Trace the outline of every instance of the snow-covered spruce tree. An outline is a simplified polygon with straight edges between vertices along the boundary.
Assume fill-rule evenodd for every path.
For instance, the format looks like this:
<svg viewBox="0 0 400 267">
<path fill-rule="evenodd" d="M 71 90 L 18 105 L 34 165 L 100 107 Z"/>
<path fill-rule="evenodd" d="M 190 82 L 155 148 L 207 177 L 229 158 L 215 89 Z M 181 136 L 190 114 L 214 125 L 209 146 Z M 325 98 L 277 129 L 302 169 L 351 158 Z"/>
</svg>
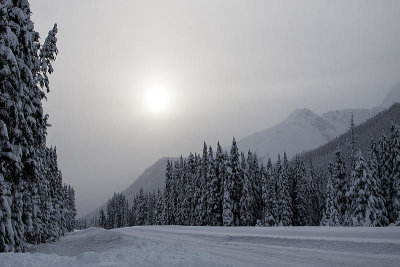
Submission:
<svg viewBox="0 0 400 267">
<path fill-rule="evenodd" d="M 132 202 L 132 205 L 130 209 L 129 210 L 129 216 L 128 214 L 129 219 L 128 222 L 129 226 L 135 226 L 136 224 L 136 214 L 137 200 L 136 196 L 135 196 Z M 162 212 L 161 215 L 161 219 L 160 217 L 161 224 L 164 224 L 163 219 L 164 221 L 164 217 Z"/>
<path fill-rule="evenodd" d="M 230 164 L 229 157 L 227 153 L 225 153 L 224 155 L 225 161 L 226 159 L 227 173 L 223 182 L 223 211 L 222 215 L 223 219 L 223 226 L 234 226 L 234 215 L 233 211 L 234 207 L 233 195 L 234 185 L 232 172 Z"/>
<path fill-rule="evenodd" d="M 227 154 L 223 151 L 221 146 L 219 142 L 218 141 L 217 147 L 217 151 L 215 155 L 215 174 L 218 180 L 219 189 L 219 195 L 218 199 L 217 208 L 219 214 L 219 220 L 217 224 L 218 225 L 222 226 L 223 224 L 222 216 L 223 210 L 224 185 L 224 180 L 226 179 L 227 173 Z"/>
<path fill-rule="evenodd" d="M 145 196 L 145 204 L 146 209 L 145 223 L 143 224 L 148 225 L 153 225 L 154 223 L 154 194 L 153 194 L 149 192 Z"/>
<path fill-rule="evenodd" d="M 102 228 L 106 228 L 106 225 L 107 219 L 103 209 L 101 207 L 99 214 L 98 226 Z"/>
<path fill-rule="evenodd" d="M 215 226 L 221 226 L 221 209 L 220 205 L 221 201 L 221 194 L 220 187 L 221 189 L 219 178 L 216 171 L 218 168 L 217 166 L 218 162 L 214 159 L 214 155 L 211 145 L 209 148 L 209 156 L 208 154 L 209 162 L 209 177 L 208 192 L 209 192 L 207 200 L 208 200 L 207 206 L 208 210 L 208 225 Z M 222 155 L 218 155 L 219 158 Z M 218 154 L 218 149 L 217 152 Z"/>
<path fill-rule="evenodd" d="M 181 196 L 180 203 L 180 210 L 182 225 L 189 225 L 190 221 L 190 198 L 192 197 L 188 197 L 188 191 L 191 192 L 191 187 L 189 179 L 191 178 L 189 174 L 189 171 L 187 159 L 184 159 L 181 163 L 182 174 L 181 181 L 181 189 L 180 187 L 182 198 Z"/>
<path fill-rule="evenodd" d="M 255 204 L 255 214 L 256 222 L 258 225 L 262 225 L 262 220 L 263 214 L 262 209 L 263 211 L 262 190 L 262 178 L 261 167 L 258 161 L 258 157 L 256 153 L 252 153 L 252 160 L 250 163 L 252 166 L 253 173 L 254 179 L 254 184 Z"/>
<path fill-rule="evenodd" d="M 160 225 L 164 224 L 163 221 L 163 198 L 159 188 L 158 187 L 156 198 L 155 215 L 154 213 L 155 221 L 155 225 Z"/>
<path fill-rule="evenodd" d="M 278 213 L 277 209 L 276 186 L 276 181 L 271 160 L 272 159 L 268 159 L 267 165 L 264 173 L 262 169 L 263 177 L 263 182 L 262 195 L 264 208 L 263 209 L 264 212 L 263 217 L 263 221 L 266 226 L 277 226 L 277 219 Z"/>
<path fill-rule="evenodd" d="M 179 161 L 174 162 L 175 169 L 174 167 L 174 173 L 176 188 L 176 204 L 174 213 L 175 215 L 175 223 L 178 225 L 183 225 L 184 223 L 184 219 L 182 205 L 185 196 L 184 187 L 186 180 L 184 169 L 185 167 L 184 161 L 182 156 L 181 156 Z"/>
<path fill-rule="evenodd" d="M 165 184 L 166 182 L 164 193 L 164 202 L 165 200 L 164 209 L 164 222 L 166 225 L 170 225 L 175 223 L 174 216 L 174 201 L 175 203 L 174 196 L 174 189 L 173 170 L 172 162 L 169 159 L 167 162 L 166 175 Z"/>
<path fill-rule="evenodd" d="M 262 225 L 262 220 L 263 214 L 262 209 L 263 211 L 262 191 L 262 178 L 261 167 L 258 161 L 258 157 L 256 153 L 253 153 L 253 158 L 252 163 L 254 171 L 254 176 L 255 176 L 254 180 L 255 186 L 255 196 L 256 208 L 255 212 L 256 222 L 257 225 Z"/>
<path fill-rule="evenodd" d="M 240 199 L 242 187 L 241 185 L 243 175 L 240 162 L 240 156 L 236 141 L 233 137 L 232 145 L 229 158 L 229 164 L 227 170 L 227 182 L 226 187 L 227 193 L 224 192 L 224 202 L 226 198 L 227 203 L 224 204 L 224 211 L 225 207 L 231 210 L 226 212 L 226 216 L 231 216 L 231 212 L 233 217 L 224 219 L 224 225 L 228 224 L 229 225 L 240 225 Z"/>
<path fill-rule="evenodd" d="M 183 202 L 181 207 L 183 216 L 184 225 L 190 225 L 192 224 L 193 216 L 193 210 L 192 206 L 193 202 L 193 196 L 194 190 L 195 190 L 193 186 L 195 175 L 196 170 L 195 159 L 194 155 L 191 152 L 186 162 L 184 172 L 185 172 L 186 182 L 183 186 L 184 194 Z"/>
<path fill-rule="evenodd" d="M 5 252 L 14 251 L 14 244 L 15 240 L 14 237 L 14 233 L 12 225 L 12 221 L 11 204 L 12 200 L 11 191 L 9 187 L 9 184 L 5 183 L 4 176 L 0 172 L 0 251 Z M 0 162 L 1 166 L 4 162 Z"/>
<path fill-rule="evenodd" d="M 43 165 L 45 176 L 41 176 L 46 179 L 40 179 L 37 187 L 40 205 L 40 210 L 43 224 L 45 229 L 47 229 L 42 236 L 42 238 L 53 240 L 53 241 L 60 237 L 63 233 L 61 225 L 61 206 L 60 202 L 64 200 L 61 199 L 62 181 L 61 173 L 58 168 L 56 148 L 45 148 L 45 162 Z"/>
<path fill-rule="evenodd" d="M 388 166 L 389 172 L 388 170 L 389 185 L 391 186 L 390 195 L 390 201 L 389 208 L 390 206 L 389 215 L 389 223 L 396 223 L 400 215 L 400 127 L 396 124 L 392 124 L 390 131 L 389 144 L 388 148 L 389 150 L 388 154 L 389 154 Z"/>
<path fill-rule="evenodd" d="M 361 152 L 358 152 L 356 159 L 354 171 L 352 173 L 352 183 L 349 191 L 346 195 L 351 202 L 349 207 L 351 223 L 352 226 L 378 226 L 381 220 L 380 215 L 381 211 L 380 209 L 383 205 L 383 199 L 379 193 L 378 184 L 375 177 L 373 177 L 370 169 Z"/>
<path fill-rule="evenodd" d="M 390 214 L 392 214 L 391 191 L 392 188 L 391 183 L 391 178 L 390 180 L 391 174 L 392 165 L 391 163 L 389 149 L 390 151 L 389 143 L 388 139 L 384 133 L 382 133 L 379 139 L 378 144 L 378 162 L 380 174 L 381 180 L 380 178 L 381 184 L 382 195 L 385 201 L 385 206 L 388 213 L 387 216 L 389 220 Z"/>
<path fill-rule="evenodd" d="M 269 217 L 271 212 L 270 213 L 268 202 L 268 196 L 269 194 L 268 189 L 268 185 L 267 181 L 268 181 L 266 170 L 266 169 L 263 163 L 262 162 L 260 166 L 261 186 L 262 208 L 261 221 L 262 225 L 267 226 L 267 222 Z"/>
<path fill-rule="evenodd" d="M 240 192 L 237 193 L 238 197 L 238 201 L 235 205 L 237 209 L 237 213 L 238 212 L 236 216 L 234 215 L 236 217 L 235 224 L 237 226 L 242 225 L 240 215 L 241 217 L 241 212 L 240 214 L 241 208 L 241 204 L 240 202 L 243 190 L 243 184 L 245 173 L 247 162 L 244 152 L 240 152 L 240 178 L 237 182 L 236 184 L 236 188 L 240 188 Z"/>
<path fill-rule="evenodd" d="M 309 220 L 308 225 L 316 226 L 319 225 L 322 219 L 322 213 L 324 209 L 325 205 L 324 199 L 324 195 L 326 184 L 323 183 L 322 178 L 324 176 L 322 170 L 319 169 L 315 170 L 312 161 L 310 161 L 310 165 L 308 174 L 309 176 L 309 189 L 308 204 Z"/>
<path fill-rule="evenodd" d="M 383 195 L 382 185 L 381 184 L 382 178 L 381 167 L 378 160 L 379 154 L 378 147 L 373 137 L 371 137 L 370 143 L 368 163 L 371 173 L 369 184 L 365 185 L 370 189 L 371 205 L 369 208 L 371 211 L 369 215 L 371 223 L 371 226 L 385 226 L 389 223 L 388 219 L 388 215 L 385 204 L 385 199 Z"/>
<path fill-rule="evenodd" d="M 339 216 L 341 224 L 345 223 L 345 216 L 348 205 L 346 194 L 349 186 L 347 184 L 349 180 L 346 173 L 345 163 L 344 162 L 340 148 L 335 153 L 335 161 L 332 167 L 332 176 L 331 181 L 333 185 L 335 192 L 335 196 L 337 197 L 336 202 L 338 204 Z"/>
<path fill-rule="evenodd" d="M 306 170 L 303 161 L 297 158 L 295 162 L 295 167 L 294 171 L 295 177 L 294 200 L 293 213 L 293 225 L 300 226 L 307 225 L 308 221 L 308 212 L 312 212 L 307 210 L 308 208 L 307 198 L 311 196 L 307 196 L 308 191 L 308 187 L 306 175 Z"/>
<path fill-rule="evenodd" d="M 25 169 L 25 164 L 30 167 L 39 161 L 32 154 L 37 147 L 33 131 L 40 130 L 40 121 L 34 121 L 39 114 L 33 114 L 30 106 L 34 97 L 39 97 L 38 102 L 43 98 L 43 94 L 36 95 L 41 92 L 34 79 L 37 69 L 33 64 L 39 60 L 35 55 L 40 47 L 37 37 L 33 35 L 33 24 L 30 18 L 29 2 L 24 1 L 17 3 L 10 1 L 0 1 L 1 14 L 0 29 L 0 77 L 1 83 L 0 106 L 0 119 L 2 140 L 0 154 L 2 165 L 1 174 L 4 179 L 4 183 L 10 184 L 11 196 L 9 205 L 12 213 L 11 220 L 5 225 L 12 233 L 8 244 L 1 244 L 0 247 L 6 248 L 6 251 L 23 251 L 25 247 L 23 216 L 23 193 L 26 188 L 25 184 L 28 179 L 33 181 L 36 177 L 35 169 Z M 27 118 L 32 119 L 30 123 Z M 29 109 L 24 105 L 28 105 Z"/>
<path fill-rule="evenodd" d="M 255 179 L 254 181 L 256 171 L 255 167 L 253 163 L 253 156 L 251 151 L 249 149 L 247 160 L 244 171 L 244 177 L 242 187 L 242 192 L 240 202 L 240 211 L 241 225 L 246 226 L 254 226 L 256 223 L 256 217 L 255 213 L 256 205 Z"/>
<path fill-rule="evenodd" d="M 75 229 L 75 219 L 76 215 L 75 202 L 75 192 L 72 186 L 68 185 L 65 185 L 64 188 L 66 197 L 64 207 L 66 211 L 64 215 L 66 220 L 66 229 L 69 233 Z"/>
<path fill-rule="evenodd" d="M 54 184 L 53 180 L 58 176 L 57 158 L 53 158 L 53 148 L 44 147 L 44 148 L 41 152 L 45 154 L 41 157 L 45 159 L 41 164 L 43 176 L 41 176 L 36 183 L 35 187 L 36 191 L 32 192 L 32 199 L 33 207 L 39 207 L 39 209 L 34 210 L 32 217 L 34 221 L 36 235 L 41 235 L 36 237 L 37 240 L 44 239 L 49 239 L 56 240 L 59 236 L 59 223 L 56 216 L 55 209 L 55 203 L 53 204 L 54 199 L 52 198 L 53 190 L 52 185 Z M 43 228 L 43 230 L 38 230 L 39 226 Z M 36 219 L 40 217 L 40 221 Z"/>
<path fill-rule="evenodd" d="M 194 168 L 192 173 L 192 177 L 193 191 L 194 192 L 192 200 L 192 225 L 201 225 L 201 211 L 199 207 L 199 203 L 201 196 L 201 178 L 202 180 L 201 165 L 202 160 L 199 155 L 195 153 L 194 158 Z"/>
<path fill-rule="evenodd" d="M 208 148 L 205 142 L 204 141 L 203 148 L 203 155 L 201 161 L 201 165 L 200 184 L 199 182 L 200 190 L 200 194 L 198 199 L 198 203 L 196 209 L 196 213 L 198 214 L 199 218 L 199 225 L 203 226 L 208 224 L 207 223 L 207 189 L 209 174 Z"/>
<path fill-rule="evenodd" d="M 121 227 L 125 227 L 129 225 L 129 204 L 124 195 L 123 196 L 121 192 L 121 198 L 120 203 L 122 207 L 121 216 Z"/>
<path fill-rule="evenodd" d="M 137 197 L 136 214 L 136 225 L 143 225 L 145 224 L 146 210 L 146 204 L 145 197 L 144 193 L 143 188 L 141 188 Z"/>
<path fill-rule="evenodd" d="M 340 224 L 340 216 L 338 207 L 337 198 L 334 193 L 336 193 L 331 181 L 331 177 L 329 175 L 328 178 L 326 186 L 326 198 L 325 207 L 322 218 L 321 223 L 322 226 L 339 226 Z"/>
<path fill-rule="evenodd" d="M 287 158 L 286 153 L 284 153 L 284 158 L 282 166 L 281 164 L 279 155 L 276 167 L 277 177 L 277 195 L 278 199 L 279 225 L 282 226 L 288 226 L 292 225 L 292 208 L 291 204 L 292 204 L 290 195 L 289 186 L 289 166 Z"/>
<path fill-rule="evenodd" d="M 349 132 L 350 136 L 349 137 L 346 141 L 347 141 L 348 155 L 349 168 L 351 172 L 355 167 L 355 161 L 357 160 L 358 146 L 358 136 L 356 132 L 353 111 L 351 114 L 350 127 Z"/>
<path fill-rule="evenodd" d="M 114 227 L 114 206 L 113 208 L 111 200 L 110 198 L 107 202 L 106 208 L 107 218 L 106 229 L 113 229 Z M 115 197 L 115 192 L 114 195 Z"/>
</svg>

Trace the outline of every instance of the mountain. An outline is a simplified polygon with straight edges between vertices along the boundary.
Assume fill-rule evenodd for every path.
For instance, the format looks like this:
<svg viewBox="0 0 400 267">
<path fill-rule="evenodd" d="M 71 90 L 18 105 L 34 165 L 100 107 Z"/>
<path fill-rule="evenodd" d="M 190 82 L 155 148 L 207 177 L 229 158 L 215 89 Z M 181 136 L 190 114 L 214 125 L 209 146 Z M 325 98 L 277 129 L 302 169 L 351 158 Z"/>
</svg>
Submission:
<svg viewBox="0 0 400 267">
<path fill-rule="evenodd" d="M 367 155 L 369 148 L 369 144 L 371 137 L 374 137 L 376 141 L 380 138 L 383 130 L 388 137 L 390 126 L 391 128 L 392 123 L 400 123 L 400 104 L 396 103 L 389 108 L 377 114 L 368 120 L 356 126 L 355 131 L 358 141 L 358 146 L 364 155 Z M 348 152 L 347 140 L 350 138 L 350 133 L 346 132 L 327 143 L 313 150 L 308 151 L 299 155 L 306 163 L 312 160 L 314 167 L 326 167 L 326 162 L 333 162 L 335 156 L 335 152 L 339 147 L 342 151 L 344 156 L 347 156 Z"/>
<path fill-rule="evenodd" d="M 332 111 L 319 115 L 308 109 L 305 108 L 294 111 L 286 120 L 275 126 L 251 135 L 238 141 L 238 148 L 243 151 L 251 150 L 257 153 L 260 159 L 264 161 L 269 158 L 276 159 L 278 153 L 286 152 L 289 157 L 293 156 L 304 151 L 316 148 L 323 144 L 328 142 L 348 130 L 350 126 L 351 116 L 353 113 L 355 122 L 359 124 L 375 115 L 381 108 L 367 109 L 349 109 Z"/>
<path fill-rule="evenodd" d="M 284 121 L 275 126 L 256 133 L 237 141 L 238 146 L 241 151 L 251 150 L 257 153 L 259 158 L 264 161 L 269 158 L 276 159 L 278 153 L 286 152 L 289 157 L 291 157 L 302 152 L 314 149 L 334 139 L 338 136 L 346 132 L 349 128 L 352 114 L 354 115 L 354 121 L 356 125 L 360 124 L 371 118 L 380 112 L 388 108 L 395 103 L 400 103 L 400 81 L 388 92 L 380 106 L 370 109 L 347 109 L 331 111 L 318 115 L 306 108 L 296 110 Z"/>
<path fill-rule="evenodd" d="M 309 109 L 304 108 L 295 111 L 285 120 L 279 124 L 273 127 L 256 133 L 237 141 L 239 150 L 244 151 L 251 150 L 256 153 L 263 160 L 270 158 L 275 158 L 278 154 L 284 151 L 290 155 L 297 153 L 309 148 L 313 148 L 328 141 L 335 136 L 337 129 L 329 122 Z"/>
<path fill-rule="evenodd" d="M 129 187 L 121 193 L 125 196 L 129 203 L 131 203 L 135 195 L 139 192 L 140 188 L 143 188 L 144 192 L 150 192 L 159 188 L 163 190 L 165 186 L 165 174 L 167 162 L 169 160 L 175 160 L 177 159 L 164 157 L 160 159 L 155 163 L 144 171 Z M 97 217 L 101 208 L 105 210 L 107 202 L 102 205 L 102 206 L 94 210 L 84 217 L 89 222 L 93 217 Z"/>
</svg>

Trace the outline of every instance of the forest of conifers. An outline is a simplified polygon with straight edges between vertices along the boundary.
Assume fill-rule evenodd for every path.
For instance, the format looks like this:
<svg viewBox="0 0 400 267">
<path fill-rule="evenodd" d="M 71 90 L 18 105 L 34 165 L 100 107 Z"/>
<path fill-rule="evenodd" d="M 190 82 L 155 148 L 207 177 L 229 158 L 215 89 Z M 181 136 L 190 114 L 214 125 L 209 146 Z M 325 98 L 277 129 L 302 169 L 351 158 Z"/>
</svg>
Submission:
<svg viewBox="0 0 400 267">
<path fill-rule="evenodd" d="M 336 148 L 333 162 L 326 162 L 326 167 L 313 168 L 313 161 L 305 162 L 299 157 L 289 162 L 285 153 L 274 162 L 260 163 L 256 155 L 250 151 L 246 154 L 240 153 L 234 138 L 229 155 L 218 143 L 216 153 L 204 143 L 202 155 L 190 153 L 188 157 L 173 162 L 169 161 L 167 167 L 164 191 L 144 193 L 141 189 L 130 207 L 122 194 L 116 194 L 108 202 L 106 211 L 100 210 L 99 219 L 94 223 L 106 229 L 137 225 L 153 225 L 246 226 L 302 226 L 307 225 L 340 226 L 385 226 L 392 223 L 399 224 L 400 196 L 400 132 L 399 125 L 394 123 L 377 140 L 371 137 L 363 155 L 359 146 L 359 139 L 352 119 L 345 146 Z"/>
</svg>

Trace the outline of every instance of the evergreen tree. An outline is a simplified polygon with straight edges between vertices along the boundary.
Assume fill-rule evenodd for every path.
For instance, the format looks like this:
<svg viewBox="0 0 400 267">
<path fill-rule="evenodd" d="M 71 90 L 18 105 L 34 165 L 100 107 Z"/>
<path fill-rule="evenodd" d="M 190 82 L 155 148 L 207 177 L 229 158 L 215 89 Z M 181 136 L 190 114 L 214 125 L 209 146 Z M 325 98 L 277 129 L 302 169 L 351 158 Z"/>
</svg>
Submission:
<svg viewBox="0 0 400 267">
<path fill-rule="evenodd" d="M 227 170 L 227 174 L 223 182 L 223 194 L 223 225 L 226 226 L 234 226 L 234 215 L 233 211 L 234 209 L 233 192 L 234 188 L 233 175 L 233 170 L 232 170 L 230 162 L 226 165 L 228 166 Z M 224 157 L 228 161 L 229 157 L 226 153 Z"/>
<path fill-rule="evenodd" d="M 328 176 L 328 180 L 326 186 L 326 195 L 325 210 L 324 210 L 322 219 L 321 224 L 323 226 L 338 226 L 340 225 L 340 221 L 339 206 L 337 202 L 337 198 L 335 195 L 335 190 L 332 184 L 330 176 Z"/>
<path fill-rule="evenodd" d="M 192 223 L 194 225 L 201 225 L 201 210 L 199 205 L 202 191 L 201 190 L 201 180 L 202 176 L 201 169 L 201 161 L 202 163 L 201 157 L 197 154 L 195 154 L 194 159 L 195 159 L 194 163 L 194 167 L 192 175 L 193 179 L 193 188 L 194 192 L 192 202 L 192 208 L 193 212 Z"/>
<path fill-rule="evenodd" d="M 203 225 L 201 226 L 207 225 L 207 188 L 209 176 L 209 170 L 208 149 L 206 144 L 204 141 L 203 150 L 203 155 L 201 161 L 201 171 L 199 184 L 200 186 L 200 192 L 196 209 L 196 213 L 198 214 L 198 225 Z"/>
<path fill-rule="evenodd" d="M 241 198 L 240 203 L 240 211 L 241 225 L 246 226 L 254 226 L 256 223 L 256 216 L 255 212 L 256 208 L 255 184 L 254 177 L 255 179 L 256 166 L 254 166 L 253 156 L 251 151 L 248 152 L 247 163 L 245 166 L 243 181 Z"/>
<path fill-rule="evenodd" d="M 263 177 L 264 177 L 263 182 L 263 192 L 262 196 L 264 205 L 264 222 L 266 226 L 277 226 L 278 216 L 276 190 L 276 181 L 271 160 L 269 158 L 266 168 L 265 173 L 262 169 Z"/>
<path fill-rule="evenodd" d="M 277 185 L 278 208 L 279 214 L 279 226 L 288 226 L 292 225 L 292 210 L 290 193 L 289 188 L 289 166 L 287 158 L 286 153 L 284 153 L 284 158 L 282 166 L 278 155 L 278 160 L 276 168 L 277 170 L 277 178 L 278 176 Z"/>
<path fill-rule="evenodd" d="M 305 167 L 303 161 L 297 158 L 295 164 L 295 179 L 296 183 L 295 184 L 294 192 L 295 200 L 294 198 L 293 217 L 293 225 L 302 226 L 307 225 L 308 221 L 308 216 L 307 207 L 308 209 L 307 200 L 307 196 L 308 190 Z"/>
<path fill-rule="evenodd" d="M 129 226 L 135 226 L 136 224 L 136 218 L 137 202 L 137 196 L 135 196 L 132 202 L 132 205 L 130 209 L 129 210 Z M 164 216 L 163 218 L 163 213 L 161 219 L 163 223 Z"/>
<path fill-rule="evenodd" d="M 240 200 L 242 188 L 242 182 L 243 174 L 240 162 L 240 156 L 236 142 L 235 138 L 233 138 L 232 145 L 230 153 L 229 162 L 229 166 L 227 170 L 227 189 L 228 191 L 226 195 L 226 199 L 230 201 L 228 207 L 232 210 L 226 214 L 232 213 L 233 218 L 231 218 L 232 222 L 232 225 L 240 225 Z"/>
<path fill-rule="evenodd" d="M 182 156 L 181 155 L 179 162 L 175 162 L 174 175 L 174 179 L 176 186 L 176 205 L 174 213 L 175 215 L 175 223 L 178 225 L 183 225 L 184 223 L 184 218 L 182 205 L 184 201 L 185 196 L 185 192 L 184 191 L 186 182 L 185 169 L 185 164 Z"/>
<path fill-rule="evenodd" d="M 166 175 L 165 185 L 164 196 L 165 205 L 164 206 L 164 223 L 168 225 L 175 224 L 174 213 L 174 193 L 175 187 L 174 189 L 173 170 L 172 163 L 169 159 L 167 162 Z"/>
<path fill-rule="evenodd" d="M 389 220 L 390 223 L 396 223 L 400 215 L 400 129 L 398 124 L 392 124 L 390 131 L 390 136 L 388 149 L 389 149 L 388 155 L 389 154 L 387 166 L 388 171 L 389 175 L 388 176 L 390 189 Z"/>
<path fill-rule="evenodd" d="M 388 215 L 393 214 L 392 210 L 391 193 L 392 188 L 391 181 L 392 181 L 391 176 L 391 170 L 392 168 L 390 152 L 390 144 L 386 136 L 383 132 L 378 143 L 378 161 L 379 169 L 378 169 L 380 177 L 381 184 L 382 196 L 384 197 L 386 210 L 388 214 L 387 214 L 388 219 L 393 218 L 393 216 Z"/>
<path fill-rule="evenodd" d="M 378 185 L 375 177 L 373 177 L 370 169 L 360 151 L 357 155 L 357 159 L 355 163 L 355 168 L 352 174 L 352 184 L 349 191 L 346 195 L 351 200 L 350 204 L 351 226 L 376 226 L 380 224 L 381 220 L 381 210 L 377 210 L 383 206 L 383 199 L 379 193 Z"/>
<path fill-rule="evenodd" d="M 209 192 L 207 200 L 208 200 L 207 204 L 208 212 L 208 225 L 215 226 L 221 226 L 221 205 L 220 207 L 221 200 L 221 187 L 219 179 L 216 170 L 220 168 L 217 167 L 218 162 L 214 158 L 212 147 L 210 145 L 208 154 L 209 162 L 209 179 L 208 192 Z M 219 153 L 218 157 L 222 156 Z"/>
<path fill-rule="evenodd" d="M 9 187 L 9 184 L 5 183 L 3 175 L 0 172 L 0 232 L 0 251 L 5 252 L 10 252 L 14 251 L 15 245 L 14 232 L 12 226 L 12 215 L 11 206 L 12 200 L 11 191 Z M 0 162 L 1 166 L 4 162 Z"/>
<path fill-rule="evenodd" d="M 343 223 L 345 222 L 345 217 L 347 205 L 346 193 L 348 189 L 348 185 L 347 183 L 349 179 L 347 177 L 345 165 L 342 155 L 341 151 L 338 149 L 335 153 L 336 159 L 335 157 L 335 162 L 332 167 L 332 177 L 331 181 L 333 185 L 335 192 L 335 196 L 337 197 L 336 202 L 338 205 L 339 214 L 340 222 Z"/>
<path fill-rule="evenodd" d="M 143 188 L 141 188 L 137 197 L 136 216 L 136 225 L 145 225 L 146 215 L 146 202 L 144 193 Z"/>
<path fill-rule="evenodd" d="M 351 170 L 355 168 L 355 162 L 357 158 L 358 146 L 358 136 L 356 132 L 353 111 L 351 114 L 350 128 L 349 131 L 350 136 L 348 140 L 347 139 L 348 152 L 349 150 L 348 159 L 349 157 L 350 166 L 349 166 Z"/>
<path fill-rule="evenodd" d="M 366 187 L 367 192 L 366 193 L 370 195 L 368 202 L 369 207 L 366 207 L 371 211 L 367 215 L 367 222 L 370 221 L 369 226 L 383 226 L 388 225 L 388 216 L 385 204 L 385 200 L 381 184 L 382 179 L 381 172 L 381 166 L 379 166 L 379 162 L 378 158 L 379 156 L 379 152 L 375 141 L 372 137 L 370 141 L 369 157 L 367 165 L 368 165 L 371 173 L 367 178 L 370 178 L 365 182 L 367 182 Z"/>
<path fill-rule="evenodd" d="M 218 141 L 215 162 L 215 180 L 213 180 L 212 184 L 214 192 L 214 196 L 216 200 L 214 211 L 215 217 L 216 215 L 215 221 L 215 225 L 222 226 L 223 224 L 222 216 L 223 212 L 223 203 L 224 185 L 224 181 L 227 174 L 226 157 Z"/>
<path fill-rule="evenodd" d="M 98 226 L 102 228 L 106 228 L 107 223 L 107 219 L 105 215 L 104 211 L 101 207 L 99 214 Z"/>
<path fill-rule="evenodd" d="M 325 207 L 324 196 L 325 189 L 322 188 L 327 186 L 322 181 L 323 174 L 321 170 L 314 170 L 314 167 L 312 161 L 310 161 L 309 178 L 309 182 L 310 184 L 309 189 L 308 206 L 309 216 L 309 220 L 308 225 L 312 225 L 315 226 L 320 225 L 322 218 L 322 213 Z"/>
<path fill-rule="evenodd" d="M 256 153 L 251 153 L 253 154 L 251 163 L 252 165 L 253 172 L 254 178 L 254 184 L 255 204 L 255 214 L 256 222 L 258 225 L 262 224 L 262 219 L 263 215 L 262 208 L 263 210 L 262 191 L 262 179 L 261 166 L 260 166 L 258 161 L 258 157 Z"/>
<path fill-rule="evenodd" d="M 164 224 L 163 219 L 163 200 L 162 195 L 159 188 L 158 189 L 156 198 L 155 215 L 154 213 L 155 219 L 155 223 L 156 225 L 160 225 Z"/>
<path fill-rule="evenodd" d="M 197 168 L 195 164 L 195 158 L 194 156 L 191 152 L 187 160 L 187 164 L 185 166 L 185 170 L 186 182 L 184 185 L 184 197 L 182 205 L 182 211 L 185 225 L 192 225 L 193 221 L 194 206 L 193 199 L 193 195 L 195 190 L 194 185 L 196 169 Z"/>
</svg>

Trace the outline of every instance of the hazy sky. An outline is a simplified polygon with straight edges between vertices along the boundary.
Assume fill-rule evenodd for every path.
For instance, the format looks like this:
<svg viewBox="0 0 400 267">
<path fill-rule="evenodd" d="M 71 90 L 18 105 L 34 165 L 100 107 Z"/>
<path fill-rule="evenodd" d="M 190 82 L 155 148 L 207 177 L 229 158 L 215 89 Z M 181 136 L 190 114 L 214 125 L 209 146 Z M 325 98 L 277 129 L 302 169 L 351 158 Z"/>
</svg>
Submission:
<svg viewBox="0 0 400 267">
<path fill-rule="evenodd" d="M 36 29 L 44 39 L 55 21 L 59 25 L 58 46 L 60 53 L 54 66 L 56 71 L 51 77 L 51 92 L 45 105 L 53 127 L 49 129 L 48 144 L 56 144 L 64 181 L 74 185 L 79 215 L 83 215 L 97 207 L 113 193 L 124 189 L 149 166 L 162 156 L 176 156 L 201 149 L 203 140 L 213 145 L 219 140 L 227 146 L 233 136 L 240 138 L 269 127 L 282 120 L 297 108 L 307 107 L 318 113 L 349 107 L 371 107 L 379 104 L 388 90 L 400 80 L 400 1 L 231 1 L 189 1 L 55 0 L 30 0 Z M 152 112 L 146 104 L 147 92 L 156 88 L 164 90 L 169 104 L 160 113 Z"/>
</svg>

